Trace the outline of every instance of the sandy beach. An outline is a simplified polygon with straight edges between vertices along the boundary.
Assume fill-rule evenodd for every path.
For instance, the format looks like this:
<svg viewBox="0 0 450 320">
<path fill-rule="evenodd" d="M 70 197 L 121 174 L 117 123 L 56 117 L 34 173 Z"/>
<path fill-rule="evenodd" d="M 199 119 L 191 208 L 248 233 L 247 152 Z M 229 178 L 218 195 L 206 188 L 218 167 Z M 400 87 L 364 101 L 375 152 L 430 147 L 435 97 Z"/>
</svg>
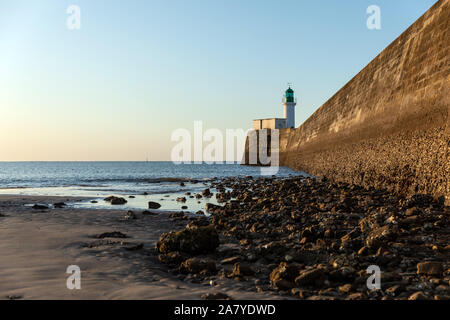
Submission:
<svg viewBox="0 0 450 320">
<path fill-rule="evenodd" d="M 231 279 L 218 279 L 213 286 L 182 281 L 172 275 L 158 262 L 157 253 L 154 247 L 160 236 L 164 232 L 182 227 L 185 223 L 172 221 L 167 212 L 162 212 L 157 215 L 143 215 L 136 210 L 137 219 L 128 221 L 123 219 L 127 211 L 117 210 L 59 209 L 37 210 L 25 205 L 37 203 L 48 204 L 86 200 L 85 198 L 0 195 L 0 202 L 0 299 L 200 299 L 203 294 L 221 292 L 235 299 L 275 299 L 280 297 L 273 293 L 257 293 L 246 289 L 244 284 L 237 284 Z M 65 273 L 68 265 L 78 265 L 81 269 L 81 290 L 69 290 L 66 286 L 66 280 L 70 275 Z M 125 239 L 110 238 L 96 239 L 101 233 L 118 231 L 130 237 Z M 140 243 L 144 244 L 141 250 L 127 250 Z"/>
</svg>

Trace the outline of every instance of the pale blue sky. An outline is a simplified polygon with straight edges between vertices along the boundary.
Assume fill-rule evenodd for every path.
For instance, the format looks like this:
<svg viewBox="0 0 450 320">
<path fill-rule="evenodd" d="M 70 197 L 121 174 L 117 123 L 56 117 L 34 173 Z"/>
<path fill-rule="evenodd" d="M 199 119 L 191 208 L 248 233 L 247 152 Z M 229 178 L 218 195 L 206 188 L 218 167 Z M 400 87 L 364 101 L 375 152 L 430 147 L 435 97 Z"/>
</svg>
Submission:
<svg viewBox="0 0 450 320">
<path fill-rule="evenodd" d="M 171 147 L 170 134 L 177 128 L 192 129 L 194 120 L 203 120 L 205 128 L 251 128 L 253 118 L 282 116 L 281 98 L 288 82 L 292 83 L 298 99 L 296 122 L 297 127 L 429 8 L 436 0 L 319 0 L 276 1 L 246 0 L 210 1 L 92 0 L 26 0 L 0 0 L 0 160 L 144 160 L 148 154 L 150 160 L 169 160 Z M 367 7 L 373 3 L 381 8 L 382 30 L 366 29 Z M 66 29 L 67 7 L 73 3 L 81 8 L 81 29 L 73 31 Z"/>
</svg>

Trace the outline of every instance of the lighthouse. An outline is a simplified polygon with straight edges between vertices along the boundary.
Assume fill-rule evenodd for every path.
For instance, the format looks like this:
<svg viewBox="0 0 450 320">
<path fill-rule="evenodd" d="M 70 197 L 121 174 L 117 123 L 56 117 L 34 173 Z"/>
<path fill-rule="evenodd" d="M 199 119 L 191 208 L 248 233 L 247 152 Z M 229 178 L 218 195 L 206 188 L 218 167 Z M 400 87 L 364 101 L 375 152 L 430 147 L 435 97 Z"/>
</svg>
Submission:
<svg viewBox="0 0 450 320">
<path fill-rule="evenodd" d="M 271 129 L 295 129 L 295 109 L 297 102 L 296 98 L 294 96 L 294 92 L 289 84 L 287 91 L 286 90 L 282 100 L 283 105 L 284 109 L 284 118 L 277 118 L 257 119 L 253 120 L 253 126 L 254 130 Z"/>
<path fill-rule="evenodd" d="M 294 92 L 291 88 L 290 86 L 289 86 L 285 93 L 285 96 L 283 97 L 284 117 L 286 120 L 286 127 L 289 128 L 295 128 L 295 114 L 296 100 L 294 97 Z"/>
</svg>

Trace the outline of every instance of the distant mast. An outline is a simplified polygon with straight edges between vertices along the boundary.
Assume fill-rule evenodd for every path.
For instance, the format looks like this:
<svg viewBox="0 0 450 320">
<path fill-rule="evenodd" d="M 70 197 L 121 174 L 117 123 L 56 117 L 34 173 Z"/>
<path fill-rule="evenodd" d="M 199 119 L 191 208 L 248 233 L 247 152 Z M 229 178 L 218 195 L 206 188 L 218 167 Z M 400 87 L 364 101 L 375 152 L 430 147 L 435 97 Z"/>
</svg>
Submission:
<svg viewBox="0 0 450 320">
<path fill-rule="evenodd" d="M 286 120 L 286 127 L 289 128 L 295 128 L 295 112 L 296 100 L 294 97 L 294 92 L 291 88 L 290 84 L 288 84 L 288 88 L 285 93 L 283 100 L 284 113 L 284 117 Z"/>
</svg>

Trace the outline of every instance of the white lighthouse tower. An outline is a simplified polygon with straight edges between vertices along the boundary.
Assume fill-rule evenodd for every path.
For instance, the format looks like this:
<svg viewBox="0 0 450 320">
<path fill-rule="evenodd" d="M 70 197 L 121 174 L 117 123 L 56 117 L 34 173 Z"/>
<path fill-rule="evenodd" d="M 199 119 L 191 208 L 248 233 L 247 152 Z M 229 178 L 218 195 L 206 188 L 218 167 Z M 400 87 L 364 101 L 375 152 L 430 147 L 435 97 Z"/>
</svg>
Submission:
<svg viewBox="0 0 450 320">
<path fill-rule="evenodd" d="M 284 117 L 286 120 L 286 127 L 289 128 L 295 128 L 295 112 L 296 100 L 294 97 L 294 92 L 290 87 L 285 91 L 285 96 L 283 97 Z"/>
</svg>

